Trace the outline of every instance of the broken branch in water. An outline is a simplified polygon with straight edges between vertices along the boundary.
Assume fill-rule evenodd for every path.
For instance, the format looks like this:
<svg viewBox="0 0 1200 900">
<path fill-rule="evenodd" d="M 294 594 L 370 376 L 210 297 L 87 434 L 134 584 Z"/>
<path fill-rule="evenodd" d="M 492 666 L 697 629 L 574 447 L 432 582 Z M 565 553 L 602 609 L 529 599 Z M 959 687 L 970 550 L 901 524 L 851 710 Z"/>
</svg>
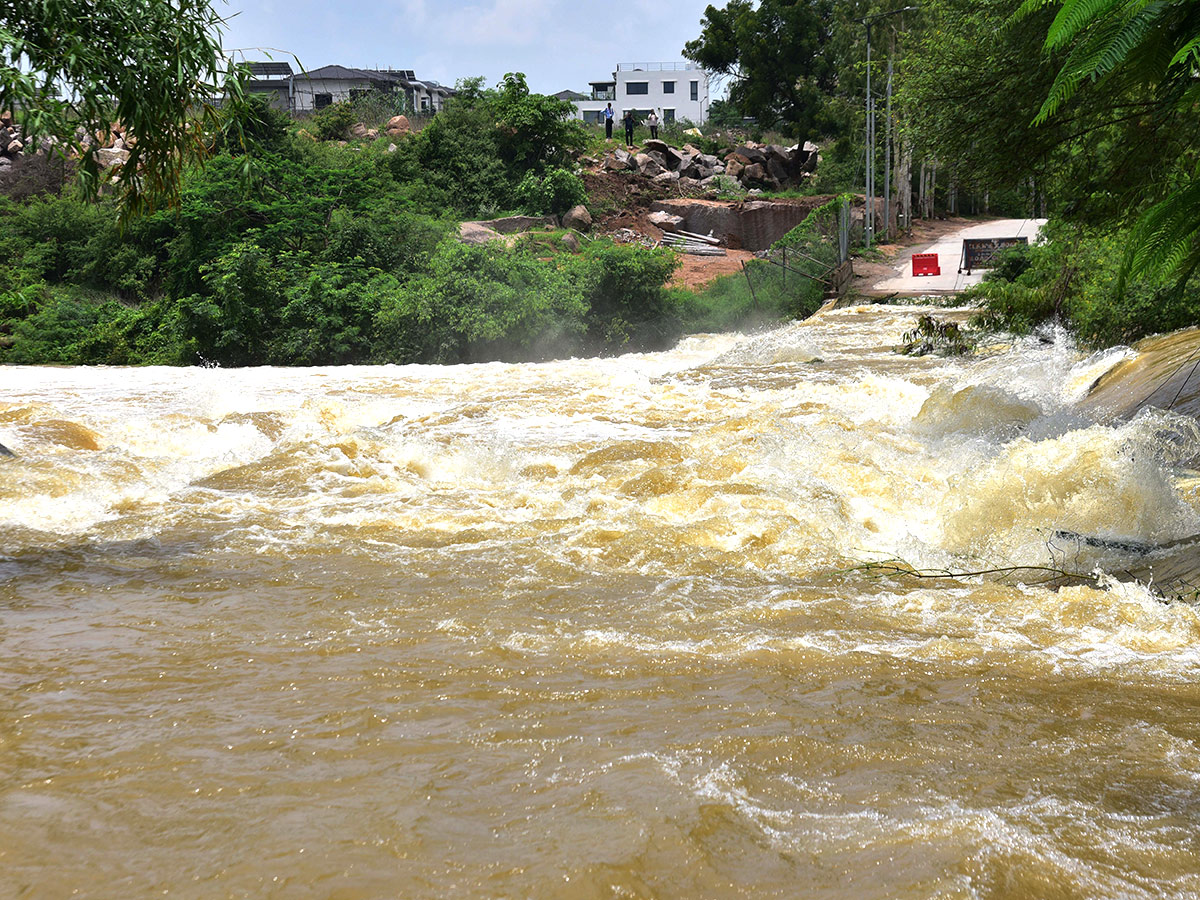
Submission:
<svg viewBox="0 0 1200 900">
<path fill-rule="evenodd" d="M 969 571 L 953 571 L 946 569 L 919 569 L 901 560 L 886 560 L 880 562 L 866 563 L 843 571 L 863 573 L 876 577 L 901 576 L 924 580 L 953 579 L 994 576 L 1014 576 L 1023 572 L 1036 573 L 1046 576 L 1043 581 L 1033 582 L 1037 585 L 1068 581 L 1099 585 L 1099 575 L 1086 575 L 1054 567 L 1024 565 L 999 567 Z"/>
</svg>

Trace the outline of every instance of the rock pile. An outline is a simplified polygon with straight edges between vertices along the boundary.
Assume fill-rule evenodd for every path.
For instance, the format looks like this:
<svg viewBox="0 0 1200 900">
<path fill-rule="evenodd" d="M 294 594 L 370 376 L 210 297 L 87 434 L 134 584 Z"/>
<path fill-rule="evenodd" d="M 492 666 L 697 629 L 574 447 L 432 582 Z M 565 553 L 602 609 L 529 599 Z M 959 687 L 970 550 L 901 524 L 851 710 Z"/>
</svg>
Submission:
<svg viewBox="0 0 1200 900">
<path fill-rule="evenodd" d="M 11 167 L 17 158 L 33 154 L 45 156 L 60 143 L 55 137 L 45 137 L 35 142 L 14 119 L 10 112 L 0 113 L 0 169 Z M 136 137 L 127 134 L 125 128 L 119 123 L 112 123 L 106 133 L 93 134 L 81 128 L 77 129 L 75 139 L 83 150 L 96 148 L 97 163 L 103 168 L 125 163 L 129 158 L 131 149 L 136 145 Z"/>
<path fill-rule="evenodd" d="M 817 147 L 810 143 L 800 147 L 787 148 L 776 145 L 763 145 L 752 142 L 726 149 L 720 155 L 706 154 L 689 144 L 676 149 L 662 141 L 650 140 L 635 154 L 619 148 L 606 154 L 602 164 L 605 170 L 613 172 L 633 171 L 657 184 L 668 185 L 683 182 L 683 186 L 709 189 L 719 186 L 715 179 L 721 175 L 736 180 L 745 188 L 779 190 L 800 185 L 815 173 L 818 157 Z"/>
</svg>

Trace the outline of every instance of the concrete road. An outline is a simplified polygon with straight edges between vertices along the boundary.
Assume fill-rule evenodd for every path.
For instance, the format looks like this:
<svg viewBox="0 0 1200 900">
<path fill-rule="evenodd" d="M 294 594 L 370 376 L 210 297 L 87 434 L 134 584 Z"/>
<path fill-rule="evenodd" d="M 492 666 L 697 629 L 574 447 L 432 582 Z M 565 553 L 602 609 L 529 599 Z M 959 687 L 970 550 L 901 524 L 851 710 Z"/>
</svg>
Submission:
<svg viewBox="0 0 1200 900">
<path fill-rule="evenodd" d="M 962 240 L 971 238 L 1026 237 L 1033 244 L 1046 219 L 1002 219 L 967 227 L 951 234 L 924 248 L 913 248 L 897 260 L 895 275 L 877 282 L 871 289 L 875 292 L 896 293 L 909 296 L 927 294 L 955 293 L 982 281 L 986 270 L 975 269 L 970 276 L 957 274 L 962 254 Z M 913 277 L 911 258 L 914 253 L 938 253 L 941 275 Z"/>
</svg>

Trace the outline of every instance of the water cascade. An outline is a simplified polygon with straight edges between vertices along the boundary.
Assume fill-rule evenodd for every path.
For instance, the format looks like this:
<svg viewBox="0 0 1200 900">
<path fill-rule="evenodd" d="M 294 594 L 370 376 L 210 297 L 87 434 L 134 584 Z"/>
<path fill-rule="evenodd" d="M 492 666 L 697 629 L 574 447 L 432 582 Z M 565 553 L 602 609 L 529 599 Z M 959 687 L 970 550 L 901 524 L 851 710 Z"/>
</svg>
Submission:
<svg viewBox="0 0 1200 900">
<path fill-rule="evenodd" d="M 0 897 L 383 897 L 1185 898 L 1200 894 L 1200 616 L 1188 588 L 1200 520 L 1197 426 L 1176 410 L 1103 417 L 1079 402 L 1129 351 L 1085 358 L 1061 335 L 966 359 L 909 358 L 891 352 L 925 308 L 868 306 L 841 310 L 764 334 L 691 337 L 668 353 L 540 364 L 286 370 L 5 368 L 0 401 L 0 505 Z M 1137 580 L 1155 562 L 1169 577 Z"/>
</svg>

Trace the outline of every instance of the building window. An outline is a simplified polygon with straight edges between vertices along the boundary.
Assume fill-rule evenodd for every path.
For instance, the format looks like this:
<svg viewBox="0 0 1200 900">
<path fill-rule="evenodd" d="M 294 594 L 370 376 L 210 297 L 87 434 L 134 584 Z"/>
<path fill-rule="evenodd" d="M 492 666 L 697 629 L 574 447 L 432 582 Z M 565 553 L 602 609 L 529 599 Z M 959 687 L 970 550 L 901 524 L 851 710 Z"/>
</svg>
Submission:
<svg viewBox="0 0 1200 900">
<path fill-rule="evenodd" d="M 314 105 L 315 109 L 320 110 L 332 105 L 332 94 L 326 93 L 319 93 L 314 95 Z"/>
<path fill-rule="evenodd" d="M 699 97 L 699 81 L 690 81 L 690 99 L 693 101 L 698 101 Z"/>
<path fill-rule="evenodd" d="M 674 108 L 663 108 L 663 124 L 668 125 L 673 124 L 676 120 L 676 112 Z"/>
<path fill-rule="evenodd" d="M 662 83 L 663 93 L 666 94 L 675 94 L 676 81 L 665 81 Z"/>
<path fill-rule="evenodd" d="M 627 82 L 626 87 L 627 95 L 649 95 L 649 82 Z"/>
</svg>

